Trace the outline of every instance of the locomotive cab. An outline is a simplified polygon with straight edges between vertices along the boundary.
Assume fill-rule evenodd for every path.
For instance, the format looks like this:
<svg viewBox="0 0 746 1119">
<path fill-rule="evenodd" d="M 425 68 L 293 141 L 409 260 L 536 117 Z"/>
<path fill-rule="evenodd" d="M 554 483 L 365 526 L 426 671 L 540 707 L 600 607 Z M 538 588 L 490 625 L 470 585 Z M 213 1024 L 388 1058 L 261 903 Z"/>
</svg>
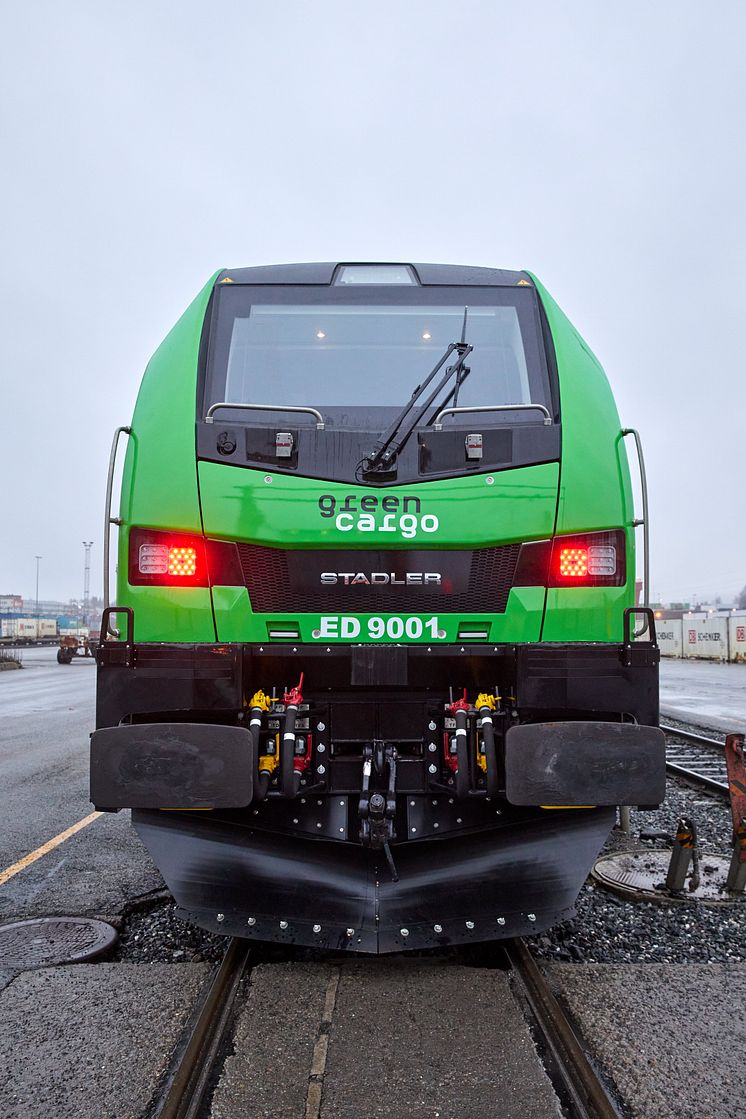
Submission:
<svg viewBox="0 0 746 1119">
<path fill-rule="evenodd" d="M 540 283 L 529 273 L 435 265 L 318 264 L 230 270 L 214 276 L 156 352 L 146 371 L 128 437 L 119 518 L 119 572 L 115 603 L 105 611 L 98 661 L 97 726 L 91 749 L 91 798 L 98 808 L 132 808 L 133 822 L 186 916 L 206 928 L 259 938 L 377 953 L 518 935 L 548 926 L 570 913 L 584 877 L 612 825 L 615 805 L 659 803 L 665 789 L 663 741 L 658 724 L 658 653 L 651 611 L 635 605 L 634 513 L 624 439 L 608 383 L 596 358 Z"/>
</svg>

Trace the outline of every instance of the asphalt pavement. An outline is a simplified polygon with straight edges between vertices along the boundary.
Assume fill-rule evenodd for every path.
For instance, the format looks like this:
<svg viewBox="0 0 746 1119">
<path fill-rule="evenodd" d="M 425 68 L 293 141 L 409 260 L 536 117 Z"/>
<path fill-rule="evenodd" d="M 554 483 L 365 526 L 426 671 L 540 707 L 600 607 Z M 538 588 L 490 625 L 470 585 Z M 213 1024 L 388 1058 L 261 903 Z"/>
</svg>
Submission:
<svg viewBox="0 0 746 1119">
<path fill-rule="evenodd" d="M 725 732 L 744 731 L 746 727 L 746 663 L 732 664 L 690 659 L 662 658 L 660 668 L 660 702 L 662 715 Z"/>
<path fill-rule="evenodd" d="M 68 666 L 57 665 L 55 647 L 24 650 L 22 670 L 0 672 L 0 765 L 5 793 L 0 841 L 0 873 L 93 812 L 88 792 L 89 735 L 95 724 L 95 662 L 89 658 L 77 658 Z M 130 827 L 128 812 L 103 815 L 0 886 L 0 921 L 55 914 L 119 914 L 128 901 L 160 887 L 163 881 Z"/>
<path fill-rule="evenodd" d="M 237 1020 L 234 1040 L 212 1099 L 212 1119 L 238 1119 L 242 1114 L 303 1117 L 313 1086 L 323 1085 L 323 1119 L 338 1119 L 361 1112 L 390 1119 L 478 1119 L 485 1115 L 555 1117 L 558 1105 L 506 976 L 495 971 L 409 958 L 278 964 L 256 968 Z M 99 963 L 0 976 L 0 1114 L 34 1119 L 53 1114 L 62 1119 L 91 1115 L 134 1119 L 147 1111 L 179 1032 L 207 975 L 203 964 L 156 965 Z M 745 1087 L 737 1056 L 744 1037 L 733 1033 L 746 992 L 743 967 L 660 970 L 585 965 L 552 970 L 556 985 L 632 1115 L 650 1119 L 683 1114 L 681 1100 L 693 1101 L 692 1115 L 724 1118 Z M 0 673 L 0 768 L 5 792 L 0 840 L 0 873 L 88 816 L 88 736 L 94 725 L 95 663 L 82 658 L 60 667 L 54 648 L 27 650 L 23 670 Z M 162 886 L 161 879 L 122 813 L 101 815 L 0 885 L 0 922 L 53 913 L 119 915 L 128 903 Z M 681 719 L 746 724 L 746 666 L 664 661 L 661 670 L 663 708 Z M 693 1022 L 707 1025 L 706 1036 L 691 1032 Z"/>
</svg>

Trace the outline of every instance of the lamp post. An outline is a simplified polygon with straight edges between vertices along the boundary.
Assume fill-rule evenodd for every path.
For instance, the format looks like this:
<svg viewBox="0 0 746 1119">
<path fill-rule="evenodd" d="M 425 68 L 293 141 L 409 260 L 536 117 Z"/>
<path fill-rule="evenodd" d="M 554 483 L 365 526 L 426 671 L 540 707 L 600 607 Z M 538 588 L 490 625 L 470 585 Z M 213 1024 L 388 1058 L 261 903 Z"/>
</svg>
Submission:
<svg viewBox="0 0 746 1119">
<path fill-rule="evenodd" d="M 36 617 L 39 618 L 39 569 L 40 561 L 43 557 L 39 555 L 35 555 L 36 563 Z"/>
<path fill-rule="evenodd" d="M 82 541 L 85 553 L 84 566 L 83 612 L 82 620 L 82 625 L 86 626 L 88 621 L 90 590 L 90 555 L 93 541 Z"/>
</svg>

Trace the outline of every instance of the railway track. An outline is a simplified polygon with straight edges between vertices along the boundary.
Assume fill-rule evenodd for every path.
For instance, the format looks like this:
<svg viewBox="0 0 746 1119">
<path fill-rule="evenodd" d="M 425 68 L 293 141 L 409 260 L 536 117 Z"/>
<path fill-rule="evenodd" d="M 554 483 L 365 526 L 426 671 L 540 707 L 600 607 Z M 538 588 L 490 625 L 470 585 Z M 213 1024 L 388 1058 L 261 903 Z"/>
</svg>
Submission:
<svg viewBox="0 0 746 1119">
<path fill-rule="evenodd" d="M 619 1119 L 620 1113 L 580 1044 L 571 1025 L 524 942 L 517 939 L 500 943 L 501 965 L 506 961 L 515 979 L 514 992 L 526 1013 L 544 1066 L 568 1119 Z M 230 1031 L 237 996 L 242 979 L 249 969 L 252 947 L 245 941 L 234 939 L 230 943 L 222 963 L 208 986 L 200 1004 L 187 1025 L 158 1098 L 148 1114 L 148 1119 L 198 1119 L 205 1114 L 208 1089 L 214 1084 L 217 1065 Z M 312 1076 L 306 1108 L 306 1119 L 320 1119 L 322 1082 Z M 331 1026 L 331 1011 L 327 1026 Z"/>
<path fill-rule="evenodd" d="M 225 955 L 192 1019 L 188 1022 L 159 1098 L 150 1113 L 149 1119 L 198 1119 L 211 1081 L 211 1075 L 232 1021 L 232 1013 L 241 980 L 247 970 L 250 956 L 250 942 L 234 938 L 230 943 Z"/>
<path fill-rule="evenodd" d="M 615 1105 L 603 1081 L 591 1063 L 579 1041 L 571 1024 L 551 990 L 548 983 L 523 940 L 516 939 L 505 943 L 505 950 L 512 970 L 518 978 L 523 989 L 531 1016 L 540 1035 L 540 1048 L 546 1067 L 566 1115 L 575 1119 L 619 1119 L 620 1112 Z"/>
<path fill-rule="evenodd" d="M 729 793 L 724 752 L 724 742 L 706 736 L 683 730 L 661 723 L 661 728 L 667 736 L 666 757 L 667 770 L 671 773 L 721 796 L 728 797 Z"/>
</svg>

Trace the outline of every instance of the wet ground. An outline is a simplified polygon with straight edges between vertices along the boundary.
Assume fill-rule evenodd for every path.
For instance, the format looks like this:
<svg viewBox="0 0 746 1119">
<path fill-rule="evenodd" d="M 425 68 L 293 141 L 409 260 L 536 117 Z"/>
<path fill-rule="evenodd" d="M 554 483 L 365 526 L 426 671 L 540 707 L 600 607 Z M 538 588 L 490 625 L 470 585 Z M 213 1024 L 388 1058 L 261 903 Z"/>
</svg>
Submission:
<svg viewBox="0 0 746 1119">
<path fill-rule="evenodd" d="M 120 945 L 110 962 L 0 975 L 0 1113 L 3 1117 L 146 1116 L 179 1034 L 225 941 L 177 921 L 159 876 L 131 829 L 127 813 L 99 816 L 31 862 L 22 861 L 92 812 L 87 797 L 88 733 L 92 727 L 95 666 L 89 659 L 57 666 L 55 648 L 26 651 L 23 670 L 0 674 L 0 770 L 6 792 L 0 846 L 0 920 L 61 913 L 109 916 L 121 931 Z M 494 1114 L 539 1117 L 558 1114 L 556 1100 L 506 975 L 495 967 L 468 968 L 455 952 L 433 959 L 315 959 L 311 953 L 280 954 L 270 948 L 246 985 L 210 1110 L 215 1119 L 237 1119 L 246 1115 L 303 1119 L 314 1047 L 323 1028 L 330 1034 L 321 1118 L 334 1119 L 363 1112 L 395 1119 L 475 1119 Z M 613 1079 L 629 1115 L 662 1119 L 671 1109 L 670 1084 L 681 1086 L 673 1101 L 682 1115 L 681 1092 L 697 1106 L 690 1114 L 720 1119 L 745 1092 L 743 1065 L 728 1056 L 744 1047 L 740 1034 L 746 965 L 746 921 L 743 907 L 714 911 L 699 907 L 630 905 L 588 884 L 581 893 L 576 918 L 532 940 L 595 1056 Z M 746 723 L 746 666 L 665 661 L 661 670 L 663 706 L 673 715 L 735 730 Z M 729 822 L 723 803 L 670 781 L 667 802 L 653 814 L 632 813 L 632 837 L 612 836 L 610 845 L 638 843 L 640 828 L 671 830 L 682 810 L 696 815 L 704 844 L 727 851 Z M 336 975 L 334 1018 L 324 1027 L 320 1012 Z M 680 1040 L 691 1031 L 691 1015 L 702 1024 L 694 1054 Z"/>
<path fill-rule="evenodd" d="M 705 661 L 662 658 L 660 668 L 660 694 L 661 712 L 665 716 L 687 720 L 693 723 L 725 732 L 746 730 L 746 663 L 731 664 Z"/>
</svg>

